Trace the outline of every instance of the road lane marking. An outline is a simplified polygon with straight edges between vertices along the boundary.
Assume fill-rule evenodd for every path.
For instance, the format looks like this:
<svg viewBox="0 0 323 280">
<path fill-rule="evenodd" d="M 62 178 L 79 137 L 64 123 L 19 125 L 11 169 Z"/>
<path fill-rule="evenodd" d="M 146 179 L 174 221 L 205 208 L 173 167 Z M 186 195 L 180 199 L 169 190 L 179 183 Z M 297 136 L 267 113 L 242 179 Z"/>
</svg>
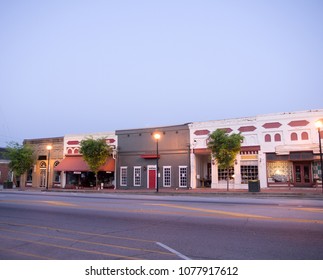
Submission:
<svg viewBox="0 0 323 280">
<path fill-rule="evenodd" d="M 232 212 L 216 210 L 211 209 L 199 208 L 183 206 L 171 204 L 145 204 L 147 205 L 164 206 L 164 207 L 181 209 L 199 212 L 213 214 L 222 215 L 227 216 L 233 218 L 251 218 L 259 220 L 274 221 L 296 222 L 297 223 L 306 223 L 323 224 L 323 220 L 318 220 L 302 219 L 296 218 L 274 217 L 257 215 L 247 214 Z M 300 211 L 302 209 L 296 208 Z"/>
<path fill-rule="evenodd" d="M 219 214 L 233 217 L 246 218 L 256 218 L 265 219 L 269 219 L 272 217 L 257 215 L 249 214 L 245 214 L 241 213 L 224 211 L 211 209 L 199 208 L 184 206 L 177 205 L 171 204 L 146 204 L 149 205 L 159 206 L 166 207 L 179 209 L 188 210 L 202 212 L 206 213 Z"/>
<path fill-rule="evenodd" d="M 21 234 L 26 234 L 39 237 L 44 237 L 52 239 L 56 239 L 66 241 L 70 241 L 76 243 L 85 244 L 96 245 L 104 247 L 110 247 L 115 248 L 132 251 L 138 251 L 148 253 L 153 253 L 165 255 L 174 255 L 174 254 L 167 252 L 154 250 L 139 248 L 124 246 L 105 243 L 89 241 L 84 240 L 80 240 L 72 238 L 55 236 L 49 236 L 48 234 L 44 234 L 32 233 L 25 231 L 20 231 L 2 228 L 0 226 L 0 232 L 3 231 Z"/>
<path fill-rule="evenodd" d="M 3 238 L 20 241 L 44 246 L 57 248 L 61 249 L 68 250 L 76 251 L 86 253 L 97 255 L 101 255 L 106 256 L 118 258 L 132 260 L 142 260 L 140 259 L 132 257 L 116 254 L 110 253 L 100 252 L 92 250 L 89 250 L 77 248 L 66 246 L 48 243 L 47 242 L 35 241 L 30 240 L 21 238 L 16 238 L 8 236 L 4 236 L 0 234 L 0 237 Z"/>
<path fill-rule="evenodd" d="M 156 244 L 167 250 L 176 255 L 180 258 L 186 260 L 191 260 L 190 258 L 184 255 L 170 247 L 160 242 L 156 242 Z"/>
<path fill-rule="evenodd" d="M 37 200 L 5 200 L 1 199 L 0 202 L 9 203 L 27 204 L 31 204 L 42 205 L 42 204 L 54 206 L 59 206 L 71 207 L 75 207 L 79 206 L 75 204 L 58 201 Z"/>
<path fill-rule="evenodd" d="M 321 208 L 309 208 L 303 207 L 305 208 L 293 208 L 291 209 L 301 211 L 312 212 L 319 213 L 323 213 L 323 209 Z"/>
<path fill-rule="evenodd" d="M 112 211 L 113 212 L 139 213 L 157 214 L 164 215 L 185 215 L 187 212 L 171 212 L 159 210 L 149 209 L 138 209 L 118 208 L 114 207 L 110 208 L 104 208 L 86 204 L 86 203 L 81 205 L 65 203 L 66 202 L 50 201 L 30 201 L 32 200 L 27 201 L 9 200 L 3 201 L 8 202 L 13 202 L 31 204 L 45 204 L 53 206 L 60 206 L 73 207 L 83 209 L 93 209 L 108 212 Z M 216 210 L 211 210 L 200 208 L 187 207 L 168 204 L 163 204 L 143 203 L 143 205 L 149 205 L 169 207 L 176 208 L 183 210 L 190 210 L 196 212 L 191 215 L 198 216 L 214 216 L 214 214 L 223 215 L 236 218 L 251 218 L 266 219 L 270 219 L 271 217 L 249 214 L 244 214 L 233 212 L 224 211 Z"/>
<path fill-rule="evenodd" d="M 22 255 L 32 257 L 37 259 L 54 260 L 54 259 L 47 257 L 39 255 L 29 253 L 21 252 L 16 250 L 8 249 L 0 249 L 0 253 L 2 251 L 8 253 L 12 253 L 18 255 Z"/>
<path fill-rule="evenodd" d="M 78 234 L 82 235 L 100 237 L 107 238 L 111 238 L 139 242 L 155 243 L 157 241 L 151 240 L 141 239 L 129 237 L 125 237 L 112 235 L 108 234 L 103 234 L 88 232 L 72 230 L 60 228 L 43 226 L 40 226 L 28 224 L 15 223 L 9 222 L 0 222 L 0 224 L 5 225 L 19 226 L 26 227 L 41 229 L 56 231 L 64 232 L 67 233 Z"/>
<path fill-rule="evenodd" d="M 323 220 L 296 219 L 298 218 L 283 218 L 266 216 L 260 215 L 246 214 L 234 212 L 222 211 L 218 210 L 183 206 L 171 204 L 143 203 L 143 205 L 157 206 L 161 206 L 167 208 L 176 208 L 184 211 L 180 212 L 181 211 L 173 212 L 150 209 L 144 209 L 110 208 L 101 208 L 87 207 L 90 209 L 95 209 L 103 211 L 123 212 L 130 213 L 147 213 L 151 214 L 172 215 L 185 215 L 187 214 L 186 210 L 191 211 L 191 215 L 198 216 L 209 217 L 213 217 L 216 215 L 220 215 L 225 216 L 231 218 L 250 218 L 262 220 L 273 221 L 282 221 L 304 223 L 310 223 L 323 224 Z M 121 237 L 108 235 L 112 238 L 128 239 L 130 240 L 133 238 L 127 237 Z M 133 239 L 134 241 L 147 242 L 157 242 L 152 240 L 147 240 Z M 70 205 L 70 206 L 83 208 L 85 210 L 84 205 Z M 77 232 L 80 234 L 84 234 L 89 235 L 89 233 L 83 232 Z M 296 210 L 306 209 L 304 208 L 296 208 Z M 26 203 L 26 201 L 20 201 L 18 202 Z M 35 203 L 35 201 L 31 201 L 31 203 Z M 14 202 L 12 199 L 10 202 Z M 39 201 L 36 202 L 39 203 Z"/>
<path fill-rule="evenodd" d="M 73 207 L 77 206 L 76 204 L 68 203 L 60 201 L 41 201 L 39 202 L 55 206 L 64 206 Z"/>
</svg>

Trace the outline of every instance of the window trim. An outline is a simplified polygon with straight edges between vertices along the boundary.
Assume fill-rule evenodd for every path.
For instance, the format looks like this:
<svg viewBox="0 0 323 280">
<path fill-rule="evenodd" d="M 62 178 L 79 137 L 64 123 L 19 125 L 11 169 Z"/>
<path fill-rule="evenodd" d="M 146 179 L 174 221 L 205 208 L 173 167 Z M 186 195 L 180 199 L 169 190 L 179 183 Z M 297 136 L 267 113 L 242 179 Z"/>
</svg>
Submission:
<svg viewBox="0 0 323 280">
<path fill-rule="evenodd" d="M 182 188 L 187 188 L 188 186 L 188 167 L 186 166 L 179 166 L 179 187 Z M 186 183 L 185 187 L 184 185 L 181 185 L 181 169 L 184 169 L 185 167 L 186 172 L 185 181 L 186 179 Z"/>
<path fill-rule="evenodd" d="M 133 169 L 133 183 L 135 187 L 140 187 L 142 184 L 142 167 L 140 166 L 134 166 Z M 139 184 L 136 183 L 136 170 L 139 170 Z"/>
<path fill-rule="evenodd" d="M 126 166 L 120 166 L 120 186 L 127 186 L 128 184 L 128 167 Z M 125 176 L 123 176 L 123 171 L 125 171 Z M 123 178 L 125 178 L 125 182 L 124 184 Z"/>
<path fill-rule="evenodd" d="M 163 166 L 163 187 L 171 187 L 171 182 L 172 176 L 171 171 L 172 167 L 170 166 Z M 166 182 L 165 177 L 165 170 L 168 169 L 169 169 L 169 185 L 166 185 L 165 180 Z"/>
</svg>

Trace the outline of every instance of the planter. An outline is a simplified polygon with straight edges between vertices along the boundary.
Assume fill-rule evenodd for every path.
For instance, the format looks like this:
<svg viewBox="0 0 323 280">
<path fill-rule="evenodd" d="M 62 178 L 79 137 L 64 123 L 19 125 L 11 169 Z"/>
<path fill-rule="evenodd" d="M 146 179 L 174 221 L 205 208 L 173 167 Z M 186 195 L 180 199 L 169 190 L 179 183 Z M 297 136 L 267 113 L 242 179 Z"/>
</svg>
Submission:
<svg viewBox="0 0 323 280">
<path fill-rule="evenodd" d="M 3 188 L 6 189 L 12 189 L 13 187 L 13 182 L 4 182 L 3 184 Z"/>
</svg>

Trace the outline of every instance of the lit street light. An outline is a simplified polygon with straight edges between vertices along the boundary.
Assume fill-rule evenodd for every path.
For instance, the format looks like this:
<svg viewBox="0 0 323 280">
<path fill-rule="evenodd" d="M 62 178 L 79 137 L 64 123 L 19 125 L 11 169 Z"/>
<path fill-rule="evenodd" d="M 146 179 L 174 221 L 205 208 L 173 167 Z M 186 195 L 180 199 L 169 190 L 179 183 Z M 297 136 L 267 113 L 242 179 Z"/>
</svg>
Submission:
<svg viewBox="0 0 323 280">
<path fill-rule="evenodd" d="M 158 167 L 159 169 L 158 164 L 159 163 L 158 160 L 159 160 L 158 153 L 158 142 L 160 138 L 161 137 L 159 133 L 156 133 L 153 135 L 156 141 L 156 192 L 160 191 L 159 190 L 158 174 Z"/>
<path fill-rule="evenodd" d="M 321 177 L 320 180 L 321 178 L 322 194 L 323 192 L 323 172 L 322 167 L 323 169 L 322 151 L 321 136 L 321 129 L 323 126 L 322 120 L 318 120 L 317 122 L 316 120 L 315 126 L 317 127 L 318 131 L 319 142 L 320 158 Z"/>
<path fill-rule="evenodd" d="M 46 190 L 48 190 L 49 181 L 50 171 L 50 152 L 52 148 L 51 144 L 50 146 L 49 144 L 46 148 L 48 152 L 48 156 L 47 161 L 48 159 L 47 166 L 47 175 L 46 186 Z"/>
</svg>

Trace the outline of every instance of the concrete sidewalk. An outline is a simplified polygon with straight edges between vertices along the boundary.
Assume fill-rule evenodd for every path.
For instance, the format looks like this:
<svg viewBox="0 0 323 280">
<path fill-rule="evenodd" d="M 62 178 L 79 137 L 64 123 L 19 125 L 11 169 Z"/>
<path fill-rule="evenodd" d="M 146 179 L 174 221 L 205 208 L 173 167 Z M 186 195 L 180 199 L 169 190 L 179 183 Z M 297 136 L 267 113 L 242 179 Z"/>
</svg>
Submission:
<svg viewBox="0 0 323 280">
<path fill-rule="evenodd" d="M 265 188 L 260 190 L 260 192 L 249 192 L 248 189 L 229 189 L 229 192 L 225 189 L 198 188 L 196 189 L 170 189 L 160 188 L 158 194 L 156 190 L 148 189 L 105 189 L 101 190 L 93 189 L 72 189 L 50 188 L 47 190 L 44 188 L 32 187 L 28 188 L 24 187 L 25 188 L 1 189 L 0 187 L 0 192 L 5 191 L 13 192 L 17 191 L 30 192 L 52 192 L 75 193 L 93 193 L 116 194 L 134 194 L 165 195 L 175 195 L 210 196 L 237 196 L 260 197 L 291 197 L 323 199 L 322 187 L 314 188 Z"/>
<path fill-rule="evenodd" d="M 291 188 L 293 189 L 285 188 L 271 188 L 261 189 L 260 192 L 250 192 L 246 189 L 229 189 L 229 191 L 226 189 L 197 188 L 198 189 L 169 189 L 161 188 L 157 194 L 155 190 L 143 189 L 145 190 L 99 190 L 96 192 L 111 193 L 120 193 L 143 194 L 170 195 L 185 195 L 208 196 L 239 196 L 262 197 L 306 197 L 310 198 L 323 199 L 322 188 Z"/>
</svg>

